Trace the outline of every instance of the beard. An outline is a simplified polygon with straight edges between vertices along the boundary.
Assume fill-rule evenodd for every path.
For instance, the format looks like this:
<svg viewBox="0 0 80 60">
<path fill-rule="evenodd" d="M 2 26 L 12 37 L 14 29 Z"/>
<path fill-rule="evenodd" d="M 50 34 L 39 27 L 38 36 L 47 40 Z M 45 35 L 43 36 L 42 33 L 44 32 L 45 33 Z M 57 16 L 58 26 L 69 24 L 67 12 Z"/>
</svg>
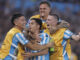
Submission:
<svg viewBox="0 0 80 60">
<path fill-rule="evenodd" d="M 56 32 L 57 31 L 57 27 L 51 27 L 50 30 L 50 34 L 52 34 Z"/>
</svg>

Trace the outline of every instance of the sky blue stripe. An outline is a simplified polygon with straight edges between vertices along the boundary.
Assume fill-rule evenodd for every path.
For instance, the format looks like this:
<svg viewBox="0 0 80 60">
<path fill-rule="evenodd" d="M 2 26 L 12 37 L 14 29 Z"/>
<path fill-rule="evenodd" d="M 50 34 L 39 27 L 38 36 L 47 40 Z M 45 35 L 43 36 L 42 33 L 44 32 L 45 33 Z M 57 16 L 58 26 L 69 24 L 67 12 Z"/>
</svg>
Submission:
<svg viewBox="0 0 80 60">
<path fill-rule="evenodd" d="M 44 39 L 42 39 L 44 40 L 40 42 L 42 42 L 42 46 L 45 42 L 46 38 Z M 43 60 L 43 58 L 44 57 L 40 56 L 40 60 Z M 44 33 L 43 37 L 47 36 L 45 35 Z"/>
<path fill-rule="evenodd" d="M 63 39 L 67 40 L 65 39 L 70 39 L 70 38 L 72 35 L 72 33 L 69 34 L 68 32 L 67 34 L 65 30 L 64 35 L 66 35 L 70 37 L 63 36 Z"/>
<path fill-rule="evenodd" d="M 66 53 L 64 57 L 65 60 L 69 60 L 67 53 Z"/>
<path fill-rule="evenodd" d="M 71 36 L 73 34 L 63 33 L 66 35 Z"/>
<path fill-rule="evenodd" d="M 19 33 L 17 34 L 21 40 L 25 43 L 25 39 L 24 41 L 25 38 Z"/>
<path fill-rule="evenodd" d="M 18 42 L 16 37 L 14 36 L 12 40 L 12 43 L 16 45 L 17 46 L 18 46 Z M 8 53 L 14 54 L 16 48 L 15 47 L 11 45 L 10 52 Z"/>
<path fill-rule="evenodd" d="M 40 60 L 43 60 L 42 56 L 40 56 Z"/>
<path fill-rule="evenodd" d="M 67 53 L 63 56 L 65 60 L 68 60 L 68 56 Z M 63 47 L 63 53 L 64 53 L 66 49 L 66 46 L 67 42 Z M 65 41 L 66 43 L 66 40 L 63 40 L 62 45 L 63 45 Z"/>
<path fill-rule="evenodd" d="M 20 33 L 15 34 L 19 36 L 20 40 L 17 38 L 17 36 L 16 36 L 16 38 L 18 39 L 19 42 L 21 43 L 24 44 L 24 45 L 27 44 L 29 41 L 25 38 L 24 35 Z M 22 40 L 20 41 L 20 40 Z M 22 41 L 22 42 L 21 42 Z"/>
</svg>

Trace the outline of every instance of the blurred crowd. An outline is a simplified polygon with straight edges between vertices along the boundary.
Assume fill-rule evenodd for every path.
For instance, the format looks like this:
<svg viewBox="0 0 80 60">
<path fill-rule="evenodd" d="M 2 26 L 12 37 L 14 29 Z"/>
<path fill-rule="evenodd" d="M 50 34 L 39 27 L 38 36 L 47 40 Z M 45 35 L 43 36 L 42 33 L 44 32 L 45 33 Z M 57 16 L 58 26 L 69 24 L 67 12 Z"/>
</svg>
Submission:
<svg viewBox="0 0 80 60">
<path fill-rule="evenodd" d="M 52 1 L 60 2 L 71 3 L 80 3 L 80 0 L 49 0 Z"/>
<path fill-rule="evenodd" d="M 26 22 L 30 17 L 31 16 L 35 14 L 38 14 L 39 13 L 38 9 L 39 11 L 39 4 L 41 0 L 0 0 L 0 46 L 3 41 L 5 36 L 8 31 L 12 26 L 10 20 L 10 19 L 12 15 L 13 14 L 17 12 L 23 13 L 26 17 Z M 70 30 L 74 33 L 76 34 L 77 32 L 77 35 L 79 31 L 80 33 L 80 26 L 79 28 L 80 24 L 80 19 L 79 21 L 80 17 L 80 0 L 47 0 L 51 3 L 52 9 L 51 13 L 55 13 L 55 14 L 59 15 L 60 19 L 65 20 L 69 22 L 71 26 L 70 25 Z M 72 40 L 71 44 L 72 48 L 72 51 L 77 55 L 79 60 L 80 60 L 80 42 L 74 43 L 76 42 Z"/>
</svg>

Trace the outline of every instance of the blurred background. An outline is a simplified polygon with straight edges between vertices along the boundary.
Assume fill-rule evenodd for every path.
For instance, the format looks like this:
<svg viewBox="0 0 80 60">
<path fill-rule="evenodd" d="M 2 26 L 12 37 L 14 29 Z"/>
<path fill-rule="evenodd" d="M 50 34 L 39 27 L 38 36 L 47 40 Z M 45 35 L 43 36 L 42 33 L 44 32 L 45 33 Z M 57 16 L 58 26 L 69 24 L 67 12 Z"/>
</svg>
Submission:
<svg viewBox="0 0 80 60">
<path fill-rule="evenodd" d="M 39 13 L 39 3 L 42 1 L 44 1 L 44 0 L 0 0 L 0 47 L 4 39 L 6 34 L 8 31 L 12 26 L 10 20 L 11 16 L 15 13 L 18 12 L 22 13 L 26 16 L 27 20 L 26 21 L 33 15 L 34 15 Z M 46 0 L 45 1 L 49 1 L 51 5 L 52 9 L 52 13 L 58 14 L 61 19 L 65 20 L 70 23 L 71 26 L 70 29 L 73 33 L 78 34 L 79 31 L 80 33 L 80 0 Z M 73 52 L 72 55 L 71 59 L 72 57 L 72 59 L 70 60 L 75 60 L 73 59 L 74 57 L 77 58 L 79 59 L 74 59 L 76 60 L 80 60 L 80 41 L 78 42 L 74 42 L 76 41 L 71 40 L 72 52 Z"/>
</svg>

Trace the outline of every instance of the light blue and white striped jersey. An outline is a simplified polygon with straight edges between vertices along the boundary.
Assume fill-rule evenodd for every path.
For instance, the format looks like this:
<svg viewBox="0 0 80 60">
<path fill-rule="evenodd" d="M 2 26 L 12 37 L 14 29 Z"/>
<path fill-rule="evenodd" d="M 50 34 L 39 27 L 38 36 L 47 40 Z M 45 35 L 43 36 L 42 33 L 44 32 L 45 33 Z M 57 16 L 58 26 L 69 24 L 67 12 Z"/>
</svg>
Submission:
<svg viewBox="0 0 80 60">
<path fill-rule="evenodd" d="M 49 43 L 50 38 L 48 34 L 46 33 L 40 33 L 41 42 L 38 44 L 43 45 Z M 48 54 L 47 54 L 40 56 L 36 56 L 29 59 L 31 60 L 49 60 L 49 51 Z M 26 50 L 33 53 L 39 52 L 41 51 L 36 51 L 28 49 Z"/>
<path fill-rule="evenodd" d="M 70 39 L 73 34 L 70 30 L 66 30 L 64 33 L 62 44 L 63 48 L 63 56 L 64 60 L 69 60 L 68 55 L 66 51 L 67 40 Z"/>
<path fill-rule="evenodd" d="M 22 33 L 19 33 L 15 34 L 12 40 L 11 49 L 10 47 L 9 55 L 3 60 L 10 60 L 15 59 L 16 60 L 18 58 L 16 56 L 18 52 L 18 43 L 21 43 L 23 45 L 27 44 L 29 42 L 24 36 Z"/>
</svg>

